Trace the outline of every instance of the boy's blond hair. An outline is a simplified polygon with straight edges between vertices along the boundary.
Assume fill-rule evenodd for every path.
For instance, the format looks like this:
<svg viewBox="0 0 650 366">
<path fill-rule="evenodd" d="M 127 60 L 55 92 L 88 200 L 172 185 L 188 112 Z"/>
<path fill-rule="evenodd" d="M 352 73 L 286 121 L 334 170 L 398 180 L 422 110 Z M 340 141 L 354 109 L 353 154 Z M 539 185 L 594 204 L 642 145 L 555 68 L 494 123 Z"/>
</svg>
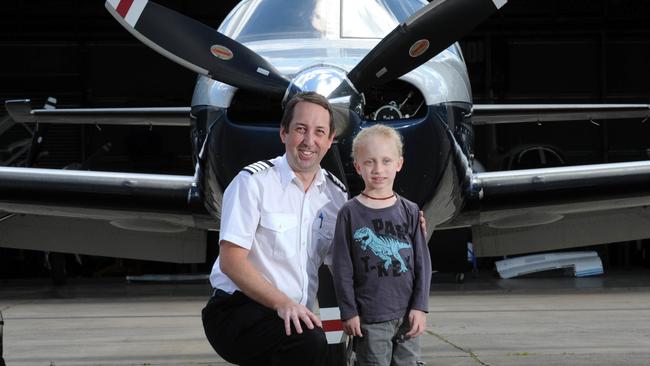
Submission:
<svg viewBox="0 0 650 366">
<path fill-rule="evenodd" d="M 376 124 L 370 127 L 362 129 L 355 137 L 352 144 L 352 151 L 351 155 L 354 161 L 356 161 L 359 149 L 369 137 L 378 136 L 386 137 L 394 142 L 398 152 L 399 157 L 403 157 L 403 143 L 401 134 L 395 129 L 386 125 L 380 124 Z"/>
</svg>

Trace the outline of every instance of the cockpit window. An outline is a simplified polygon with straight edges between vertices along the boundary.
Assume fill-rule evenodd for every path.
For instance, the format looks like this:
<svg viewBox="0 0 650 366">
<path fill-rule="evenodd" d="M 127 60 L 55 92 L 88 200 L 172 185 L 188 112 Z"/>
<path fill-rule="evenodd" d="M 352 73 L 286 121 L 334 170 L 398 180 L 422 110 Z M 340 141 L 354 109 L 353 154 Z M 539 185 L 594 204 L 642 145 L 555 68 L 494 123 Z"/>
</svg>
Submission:
<svg viewBox="0 0 650 366">
<path fill-rule="evenodd" d="M 241 42 L 247 42 L 274 39 L 309 38 L 323 38 L 323 29 L 314 20 L 314 10 L 316 1 L 304 0 L 287 1 L 279 0 L 251 0 L 241 2 L 229 15 L 218 30 L 224 34 Z"/>
<path fill-rule="evenodd" d="M 426 4 L 426 2 L 414 0 L 356 0 L 352 1 L 341 1 L 341 38 L 382 38 L 410 16 Z"/>
<path fill-rule="evenodd" d="M 247 0 L 240 3 L 223 22 L 219 31 L 243 43 L 273 39 L 329 39 L 352 38 L 382 38 L 417 10 L 428 3 L 424 0 L 257 0 Z"/>
</svg>

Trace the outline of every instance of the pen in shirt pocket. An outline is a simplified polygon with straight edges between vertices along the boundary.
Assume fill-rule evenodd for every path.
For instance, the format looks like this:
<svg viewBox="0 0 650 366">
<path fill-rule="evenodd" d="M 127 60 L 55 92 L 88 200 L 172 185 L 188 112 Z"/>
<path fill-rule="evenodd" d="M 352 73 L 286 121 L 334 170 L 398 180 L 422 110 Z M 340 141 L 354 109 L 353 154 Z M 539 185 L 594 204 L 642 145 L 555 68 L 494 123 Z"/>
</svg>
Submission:
<svg viewBox="0 0 650 366">
<path fill-rule="evenodd" d="M 324 216 L 322 212 L 322 210 L 319 214 L 318 219 L 319 217 L 320 221 L 319 229 L 322 228 L 322 227 Z"/>
</svg>

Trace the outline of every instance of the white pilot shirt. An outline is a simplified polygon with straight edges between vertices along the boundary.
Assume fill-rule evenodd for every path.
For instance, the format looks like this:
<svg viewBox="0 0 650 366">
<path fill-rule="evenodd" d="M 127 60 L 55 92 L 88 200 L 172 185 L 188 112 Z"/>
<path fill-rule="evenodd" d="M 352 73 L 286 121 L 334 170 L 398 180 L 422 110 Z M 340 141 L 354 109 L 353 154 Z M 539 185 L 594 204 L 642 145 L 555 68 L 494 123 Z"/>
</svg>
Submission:
<svg viewBox="0 0 650 366">
<path fill-rule="evenodd" d="M 288 164 L 285 155 L 274 159 L 249 165 L 236 176 L 224 192 L 220 229 L 220 241 L 225 240 L 250 250 L 248 258 L 269 282 L 293 300 L 313 310 L 318 286 L 318 269 L 324 260 L 329 264 L 331 244 L 338 211 L 348 198 L 343 183 L 321 168 L 307 192 Z M 220 258 L 216 259 L 209 279 L 213 287 L 231 293 L 239 288 L 220 270 Z"/>
</svg>

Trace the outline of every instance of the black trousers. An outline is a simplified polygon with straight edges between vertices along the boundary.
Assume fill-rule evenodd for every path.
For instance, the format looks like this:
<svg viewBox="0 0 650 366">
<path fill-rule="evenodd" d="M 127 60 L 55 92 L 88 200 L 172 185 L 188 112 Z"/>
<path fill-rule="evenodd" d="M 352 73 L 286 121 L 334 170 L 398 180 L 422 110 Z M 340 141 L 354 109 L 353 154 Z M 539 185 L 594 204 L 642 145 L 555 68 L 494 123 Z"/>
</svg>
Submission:
<svg viewBox="0 0 650 366">
<path fill-rule="evenodd" d="M 292 334 L 288 337 L 285 332 L 284 322 L 273 309 L 268 308 L 252 300 L 241 292 L 237 291 L 231 295 L 216 289 L 216 294 L 209 300 L 202 312 L 202 317 L 205 333 L 211 345 L 220 356 L 230 363 L 247 366 L 272 366 L 276 365 L 289 366 L 295 365 L 299 366 L 320 365 L 326 353 L 327 343 L 325 335 L 322 329 L 317 327 L 311 330 L 301 323 L 303 333 L 298 335 L 292 325 Z"/>
</svg>

